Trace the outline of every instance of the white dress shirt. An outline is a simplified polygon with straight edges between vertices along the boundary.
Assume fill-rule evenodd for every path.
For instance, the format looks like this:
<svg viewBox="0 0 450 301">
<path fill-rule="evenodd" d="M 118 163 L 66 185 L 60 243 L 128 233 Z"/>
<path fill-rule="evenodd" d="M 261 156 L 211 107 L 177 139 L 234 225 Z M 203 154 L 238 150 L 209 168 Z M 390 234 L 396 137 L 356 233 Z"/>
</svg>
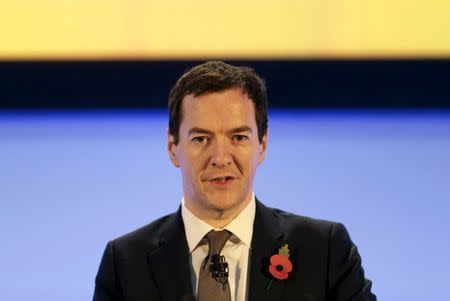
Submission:
<svg viewBox="0 0 450 301">
<path fill-rule="evenodd" d="M 214 228 L 192 213 L 185 205 L 184 198 L 182 200 L 182 206 L 181 211 L 188 245 L 190 253 L 190 266 L 193 291 L 197 297 L 198 281 L 200 267 L 204 259 L 208 253 L 208 245 L 205 236 L 210 230 L 227 230 L 232 233 L 231 237 L 226 243 L 221 253 L 225 258 L 229 266 L 229 275 L 228 279 L 230 287 L 231 297 L 231 301 L 247 301 L 248 271 L 250 251 L 256 207 L 254 193 L 252 199 L 246 207 L 227 225 L 220 229 Z"/>
</svg>

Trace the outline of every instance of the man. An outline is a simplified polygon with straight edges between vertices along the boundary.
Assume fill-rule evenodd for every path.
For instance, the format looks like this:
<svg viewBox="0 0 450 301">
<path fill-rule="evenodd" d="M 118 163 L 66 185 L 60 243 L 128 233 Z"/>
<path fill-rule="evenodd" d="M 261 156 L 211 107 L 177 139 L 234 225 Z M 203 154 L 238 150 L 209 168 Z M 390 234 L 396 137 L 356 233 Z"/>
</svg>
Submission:
<svg viewBox="0 0 450 301">
<path fill-rule="evenodd" d="M 190 69 L 178 80 L 169 95 L 169 116 L 168 151 L 172 163 L 181 170 L 183 194 L 182 204 L 176 213 L 163 217 L 144 227 L 108 243 L 97 274 L 94 301 L 187 300 L 259 301 L 264 300 L 377 300 L 371 292 L 371 282 L 365 279 L 360 257 L 346 230 L 341 224 L 303 217 L 266 207 L 254 197 L 253 182 L 258 165 L 262 163 L 266 152 L 268 130 L 267 99 L 264 81 L 250 68 L 233 66 L 220 62 L 208 62 Z"/>
</svg>

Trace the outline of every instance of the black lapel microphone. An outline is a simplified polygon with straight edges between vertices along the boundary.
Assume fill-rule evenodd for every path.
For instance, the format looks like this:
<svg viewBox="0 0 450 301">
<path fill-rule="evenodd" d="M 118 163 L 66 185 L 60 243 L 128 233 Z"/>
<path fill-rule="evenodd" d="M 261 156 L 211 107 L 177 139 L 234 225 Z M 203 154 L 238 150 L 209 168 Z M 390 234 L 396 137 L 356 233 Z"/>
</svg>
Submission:
<svg viewBox="0 0 450 301">
<path fill-rule="evenodd" d="M 223 284 L 227 283 L 229 271 L 228 264 L 225 259 L 225 257 L 218 254 L 213 254 L 211 257 L 211 262 L 209 267 L 209 271 L 212 273 L 212 277 L 217 281 L 221 282 Z"/>
</svg>

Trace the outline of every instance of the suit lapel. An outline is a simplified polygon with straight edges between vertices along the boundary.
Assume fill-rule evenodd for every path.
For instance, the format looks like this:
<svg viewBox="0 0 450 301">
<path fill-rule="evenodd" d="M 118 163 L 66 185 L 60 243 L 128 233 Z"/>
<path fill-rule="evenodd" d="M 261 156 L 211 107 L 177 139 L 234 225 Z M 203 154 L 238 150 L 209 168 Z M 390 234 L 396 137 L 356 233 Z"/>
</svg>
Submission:
<svg viewBox="0 0 450 301">
<path fill-rule="evenodd" d="M 284 289 L 284 283 L 279 281 L 274 280 L 268 289 L 267 289 L 272 277 L 268 271 L 270 255 L 277 253 L 283 241 L 283 234 L 280 228 L 280 221 L 275 215 L 273 210 L 269 209 L 256 199 L 256 210 L 253 231 L 250 267 L 250 278 L 248 294 L 248 300 L 280 300 Z"/>
<path fill-rule="evenodd" d="M 191 272 L 189 266 L 189 250 L 186 239 L 184 226 L 181 215 L 180 208 L 175 214 L 171 216 L 162 230 L 159 242 L 159 247 L 151 251 L 148 256 L 148 264 L 156 283 L 161 300 L 193 300 L 194 295 L 192 291 Z M 268 290 L 267 288 L 272 278 L 268 271 L 270 256 L 278 252 L 278 250 L 283 242 L 283 234 L 281 230 L 279 218 L 275 216 L 274 211 L 266 207 L 256 199 L 256 209 L 251 248 L 249 272 L 250 276 L 248 291 L 248 300 L 256 300 L 260 301 L 271 300 L 280 300 L 285 286 L 284 282 L 274 280 Z"/>
<path fill-rule="evenodd" d="M 159 247 L 151 252 L 148 257 L 151 270 L 160 294 L 161 300 L 191 300 L 193 297 L 191 279 L 191 272 L 189 266 L 189 251 L 186 239 L 183 221 L 182 222 L 181 211 L 180 208 L 170 219 L 167 224 L 165 229 L 161 232 Z"/>
</svg>

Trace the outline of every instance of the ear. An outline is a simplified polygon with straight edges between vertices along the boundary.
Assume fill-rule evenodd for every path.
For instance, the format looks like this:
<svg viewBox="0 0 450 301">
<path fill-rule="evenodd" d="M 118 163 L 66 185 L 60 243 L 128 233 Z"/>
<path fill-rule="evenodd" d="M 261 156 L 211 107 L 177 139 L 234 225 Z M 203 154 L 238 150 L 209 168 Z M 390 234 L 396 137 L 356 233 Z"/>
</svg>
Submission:
<svg viewBox="0 0 450 301">
<path fill-rule="evenodd" d="M 176 147 L 174 138 L 168 131 L 168 151 L 170 159 L 174 165 L 176 167 L 180 167 L 180 165 L 177 158 L 176 151 Z"/>
<path fill-rule="evenodd" d="M 258 165 L 262 163 L 265 157 L 266 152 L 267 148 L 267 141 L 268 137 L 269 129 L 267 129 L 266 132 L 262 138 L 262 140 L 260 144 L 260 150 L 258 162 Z"/>
</svg>

